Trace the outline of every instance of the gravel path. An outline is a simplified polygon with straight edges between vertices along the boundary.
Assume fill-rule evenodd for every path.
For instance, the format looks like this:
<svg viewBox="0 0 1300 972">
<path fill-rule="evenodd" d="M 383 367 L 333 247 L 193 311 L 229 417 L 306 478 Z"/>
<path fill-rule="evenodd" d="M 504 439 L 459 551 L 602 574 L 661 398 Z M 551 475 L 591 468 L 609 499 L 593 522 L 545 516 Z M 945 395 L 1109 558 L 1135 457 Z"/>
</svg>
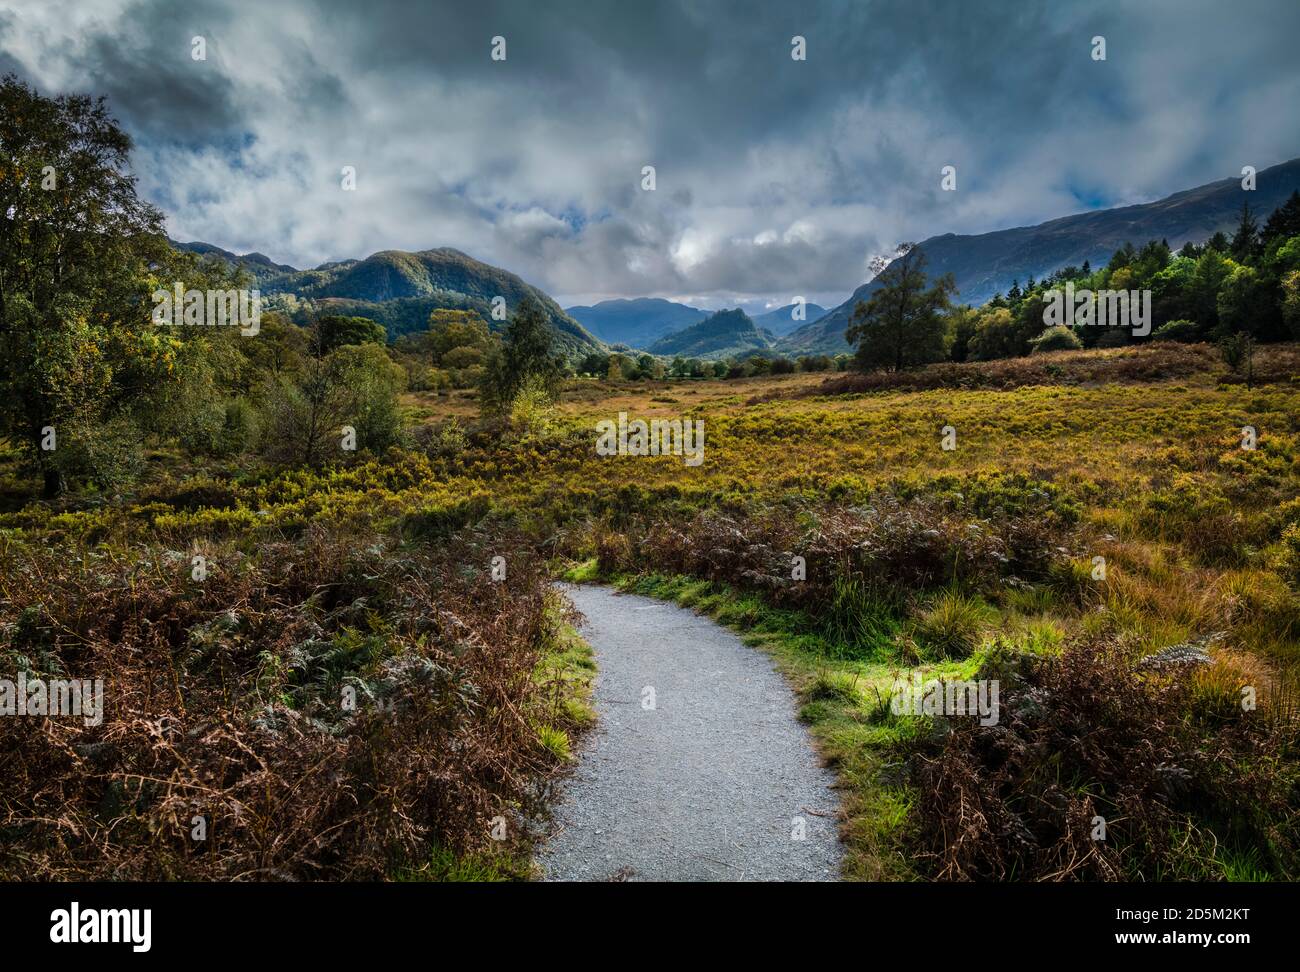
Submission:
<svg viewBox="0 0 1300 972">
<path fill-rule="evenodd" d="M 822 767 L 806 728 L 796 720 L 796 702 L 791 689 L 766 656 L 710 620 L 669 603 L 592 586 L 566 586 L 566 591 L 587 620 L 582 632 L 594 648 L 598 666 L 594 698 L 600 721 L 580 750 L 579 762 L 555 809 L 555 828 L 538 857 L 548 880 L 671 880 L 676 881 L 837 880 L 840 862 L 833 773 Z M 654 689 L 654 709 L 645 708 L 646 688 Z M 802 824 L 804 839 L 792 836 Z"/>
</svg>

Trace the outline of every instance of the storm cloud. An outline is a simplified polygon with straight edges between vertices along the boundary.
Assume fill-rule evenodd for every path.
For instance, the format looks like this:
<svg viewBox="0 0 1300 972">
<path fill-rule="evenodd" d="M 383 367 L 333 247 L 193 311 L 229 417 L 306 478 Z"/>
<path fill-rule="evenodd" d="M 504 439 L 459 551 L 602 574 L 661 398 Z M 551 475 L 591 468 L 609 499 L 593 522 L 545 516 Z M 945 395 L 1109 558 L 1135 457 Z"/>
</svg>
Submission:
<svg viewBox="0 0 1300 972">
<path fill-rule="evenodd" d="M 1012 227 L 1101 206 L 1139 202 L 1300 155 L 1299 5 L 1292 2 L 999 3 L 851 2 L 800 3 L 644 2 L 474 2 L 168 0 L 8 0 L 0 12 L 0 64 L 47 91 L 101 93 L 133 137 L 141 192 L 167 212 L 169 233 L 304 266 L 396 248 L 451 246 L 520 274 L 570 304 L 615 296 L 687 297 L 702 305 L 786 303 L 795 295 L 834 305 L 867 277 L 868 262 L 901 240 Z M 940 191 L 941 169 L 956 166 L 958 191 Z M 356 191 L 341 190 L 342 167 L 356 167 Z M 1092 60 L 1092 37 L 1106 37 L 1106 61 Z M 790 58 L 795 35 L 806 38 L 807 60 Z M 656 168 L 656 191 L 640 188 L 645 165 Z M 506 60 L 490 58 L 494 36 L 506 38 Z M 190 56 L 196 35 L 206 42 L 206 61 Z"/>
</svg>

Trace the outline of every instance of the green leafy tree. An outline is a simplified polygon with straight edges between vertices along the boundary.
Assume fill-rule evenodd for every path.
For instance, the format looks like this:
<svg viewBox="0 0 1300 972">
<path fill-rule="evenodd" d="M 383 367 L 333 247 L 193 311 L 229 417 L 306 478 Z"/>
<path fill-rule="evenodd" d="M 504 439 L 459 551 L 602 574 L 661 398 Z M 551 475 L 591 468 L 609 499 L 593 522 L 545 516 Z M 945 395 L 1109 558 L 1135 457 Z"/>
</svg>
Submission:
<svg viewBox="0 0 1300 972">
<path fill-rule="evenodd" d="M 1282 278 L 1281 282 L 1282 304 L 1282 312 L 1283 318 L 1294 340 L 1300 340 L 1300 270 L 1294 270 Z"/>
<path fill-rule="evenodd" d="M 384 348 L 368 343 L 342 346 L 327 354 L 311 357 L 298 379 L 283 374 L 271 380 L 265 396 L 267 400 L 267 429 L 262 441 L 265 453 L 272 461 L 320 467 L 331 459 L 347 457 L 345 426 L 355 431 L 355 448 L 376 452 L 399 443 L 402 432 L 398 402 L 403 376 L 402 369 L 391 361 Z"/>
<path fill-rule="evenodd" d="M 1300 269 L 1300 234 L 1286 238 L 1276 238 L 1270 242 L 1268 249 L 1268 256 L 1266 261 L 1269 272 L 1274 274 L 1280 279 L 1293 270 Z"/>
<path fill-rule="evenodd" d="M 357 316 L 328 315 L 319 318 L 315 323 L 314 340 L 320 354 L 325 355 L 341 347 L 351 345 L 373 344 L 382 345 L 386 344 L 386 331 L 382 325 L 368 318 Z"/>
<path fill-rule="evenodd" d="M 659 379 L 664 376 L 665 368 L 661 361 L 649 354 L 643 354 L 638 357 L 636 364 L 636 378 L 641 379 Z"/>
<path fill-rule="evenodd" d="M 500 347 L 494 349 L 488 360 L 480 387 L 480 399 L 487 412 L 500 413 L 506 410 L 526 383 L 554 397 L 564 374 L 564 363 L 556 349 L 554 332 L 540 303 L 530 296 L 523 299 L 507 323 Z"/>
<path fill-rule="evenodd" d="M 1236 265 L 1224 280 L 1217 298 L 1217 311 L 1220 331 L 1226 333 L 1246 332 L 1256 337 L 1272 338 L 1275 328 L 1270 326 L 1275 313 L 1275 307 L 1270 287 L 1254 267 Z"/>
<path fill-rule="evenodd" d="M 625 380 L 630 367 L 630 363 L 626 357 L 616 353 L 609 356 L 605 376 L 607 381 L 614 382 Z"/>
<path fill-rule="evenodd" d="M 1132 265 L 1137 259 L 1137 251 L 1132 242 L 1126 242 L 1113 253 L 1106 269 L 1113 272 Z"/>
<path fill-rule="evenodd" d="M 1035 349 L 1034 342 L 1043 332 L 1046 306 L 1043 291 L 1036 291 L 1031 293 L 1027 293 L 1014 313 L 1015 326 L 1011 335 L 1011 354 L 1022 357 Z"/>
<path fill-rule="evenodd" d="M 436 309 L 430 314 L 429 327 L 429 350 L 434 364 L 442 366 L 447 355 L 457 351 L 456 364 L 447 367 L 468 367 L 467 362 L 481 365 L 490 348 L 492 340 L 488 326 L 479 315 L 471 311 L 443 309 Z"/>
<path fill-rule="evenodd" d="M 483 318 L 473 311 L 459 309 L 437 308 L 430 313 L 428 330 L 401 336 L 392 347 L 393 354 L 407 372 L 409 387 L 415 390 L 431 390 L 449 387 L 462 388 L 474 387 L 481 382 L 487 360 L 496 341 Z"/>
<path fill-rule="evenodd" d="M 947 329 L 947 315 L 955 285 L 950 274 L 940 278 L 931 286 L 927 286 L 926 257 L 914 244 L 902 244 L 899 257 L 880 269 L 877 278 L 882 285 L 867 302 L 858 302 L 846 334 L 847 343 L 856 346 L 856 364 L 860 369 L 885 368 L 895 371 L 943 359 Z"/>
<path fill-rule="evenodd" d="M 1014 356 L 1019 353 L 1019 331 L 1015 318 L 1007 307 L 995 307 L 990 304 L 976 317 L 974 330 L 968 342 L 969 360 L 989 360 Z"/>
<path fill-rule="evenodd" d="M 1187 298 L 1188 316 L 1199 324 L 1205 333 L 1211 333 L 1218 328 L 1218 295 L 1224 281 L 1237 265 L 1216 248 L 1208 247 L 1197 261 L 1188 283 Z"/>
<path fill-rule="evenodd" d="M 830 357 L 826 355 L 801 356 L 798 361 L 799 370 L 803 372 L 821 372 L 830 371 L 835 369 L 835 361 Z"/>
<path fill-rule="evenodd" d="M 309 353 L 310 331 L 287 320 L 280 312 L 263 313 L 258 334 L 255 340 L 239 341 L 238 348 L 249 361 L 249 374 L 275 375 L 300 373 Z"/>
<path fill-rule="evenodd" d="M 979 313 L 967 303 L 954 308 L 948 315 L 948 329 L 949 337 L 948 356 L 954 361 L 965 361 L 970 355 L 971 338 L 975 336 L 975 322 L 979 320 Z"/>
<path fill-rule="evenodd" d="M 609 363 L 609 356 L 598 352 L 588 352 L 581 361 L 578 370 L 580 374 L 600 377 L 607 374 Z"/>
<path fill-rule="evenodd" d="M 161 213 L 138 198 L 128 163 L 131 142 L 100 100 L 75 94 L 46 98 L 11 74 L 0 80 L 0 432 L 19 447 L 40 476 L 46 496 L 60 494 L 74 478 L 112 485 L 131 464 L 124 451 L 138 449 L 142 423 L 166 427 L 175 417 L 156 408 L 160 397 L 182 379 L 203 348 L 227 339 L 217 335 L 184 334 L 213 328 L 160 328 L 152 323 L 150 294 L 183 279 L 188 287 L 217 271 L 171 249 L 163 233 Z"/>
<path fill-rule="evenodd" d="M 1138 252 L 1131 265 L 1132 277 L 1138 290 L 1147 288 L 1154 276 L 1167 267 L 1172 259 L 1172 253 L 1166 240 L 1150 240 Z"/>
<path fill-rule="evenodd" d="M 1180 254 L 1154 275 L 1150 281 L 1153 305 L 1153 326 L 1157 328 L 1171 320 L 1188 319 L 1193 313 L 1190 300 L 1191 281 L 1196 268 L 1196 259 Z"/>
</svg>

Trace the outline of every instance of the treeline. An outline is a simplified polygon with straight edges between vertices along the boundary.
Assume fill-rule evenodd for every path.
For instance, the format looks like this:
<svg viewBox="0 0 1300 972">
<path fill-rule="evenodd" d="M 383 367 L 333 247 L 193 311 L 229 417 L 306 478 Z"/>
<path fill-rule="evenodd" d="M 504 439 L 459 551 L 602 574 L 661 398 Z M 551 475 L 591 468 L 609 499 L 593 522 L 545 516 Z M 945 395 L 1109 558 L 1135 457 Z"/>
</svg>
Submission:
<svg viewBox="0 0 1300 972">
<path fill-rule="evenodd" d="M 845 337 L 855 348 L 855 365 L 862 369 L 897 370 L 942 361 L 989 360 L 1021 356 L 1041 351 L 1120 346 L 1147 341 L 1218 341 L 1234 356 L 1251 343 L 1300 339 L 1300 192 L 1296 192 L 1261 225 L 1247 204 L 1231 238 L 1220 231 L 1203 244 L 1187 243 L 1175 254 L 1164 240 L 1120 247 L 1103 268 L 1067 266 L 1038 282 L 1031 277 L 1022 288 L 1019 281 L 978 307 L 955 303 L 952 277 L 928 278 L 924 253 L 912 244 L 902 244 L 899 256 L 879 273 L 882 286 L 856 307 Z M 1052 292 L 1069 286 L 1078 291 L 1150 292 L 1149 333 L 1139 334 L 1131 325 L 1045 324 Z"/>
<path fill-rule="evenodd" d="M 590 353 L 578 362 L 574 370 L 576 376 L 622 381 L 673 379 L 733 379 L 769 375 L 845 370 L 851 360 L 850 356 L 811 355 L 793 358 L 761 353 L 744 356 L 733 356 L 718 360 L 676 357 L 669 361 L 644 353 L 634 357 L 620 352 L 605 353 Z"/>
</svg>

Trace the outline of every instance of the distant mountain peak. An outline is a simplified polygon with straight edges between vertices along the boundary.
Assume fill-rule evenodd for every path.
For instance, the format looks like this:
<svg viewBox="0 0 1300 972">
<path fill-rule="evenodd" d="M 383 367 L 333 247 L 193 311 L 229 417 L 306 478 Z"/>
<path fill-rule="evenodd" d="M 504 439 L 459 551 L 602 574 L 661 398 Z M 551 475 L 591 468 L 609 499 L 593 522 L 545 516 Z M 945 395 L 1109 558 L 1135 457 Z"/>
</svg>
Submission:
<svg viewBox="0 0 1300 972">
<path fill-rule="evenodd" d="M 240 254 L 200 241 L 182 242 L 168 240 L 176 249 L 191 252 L 202 257 L 215 256 L 235 266 L 241 266 L 259 280 L 272 275 L 297 272 L 296 268 L 286 264 L 276 264 L 267 256 L 259 252 Z"/>
<path fill-rule="evenodd" d="M 449 246 L 413 251 L 382 249 L 364 258 L 330 262 L 306 271 L 272 263 L 261 254 L 238 255 L 207 243 L 174 243 L 178 248 L 205 255 L 215 255 L 252 273 L 266 296 L 287 295 L 297 299 L 290 305 L 296 319 L 304 320 L 322 310 L 368 317 L 385 325 L 391 338 L 426 327 L 430 311 L 440 307 L 475 311 L 496 330 L 502 325 L 491 318 L 491 301 L 502 296 L 510 309 L 527 297 L 532 297 L 541 305 L 556 332 L 559 346 L 568 355 L 600 349 L 602 343 L 562 310 L 551 297 L 509 271 L 487 264 Z"/>
<path fill-rule="evenodd" d="M 688 358 L 715 359 L 733 356 L 741 356 L 758 351 L 766 351 L 774 345 L 775 337 L 772 332 L 758 328 L 753 320 L 740 308 L 720 310 L 701 321 L 658 340 L 648 349 L 652 354 Z"/>
<path fill-rule="evenodd" d="M 794 315 L 797 305 L 792 303 L 752 318 L 756 326 L 767 329 L 779 336 L 787 335 L 808 323 L 815 322 L 827 313 L 827 309 L 815 303 L 805 302 L 802 308 L 803 314 L 802 319 L 796 319 Z"/>
<path fill-rule="evenodd" d="M 581 305 L 567 308 L 567 313 L 602 340 L 612 344 L 625 344 L 634 348 L 646 348 L 663 336 L 706 318 L 709 312 L 662 298 L 638 297 L 605 300 L 591 306 Z"/>
</svg>

